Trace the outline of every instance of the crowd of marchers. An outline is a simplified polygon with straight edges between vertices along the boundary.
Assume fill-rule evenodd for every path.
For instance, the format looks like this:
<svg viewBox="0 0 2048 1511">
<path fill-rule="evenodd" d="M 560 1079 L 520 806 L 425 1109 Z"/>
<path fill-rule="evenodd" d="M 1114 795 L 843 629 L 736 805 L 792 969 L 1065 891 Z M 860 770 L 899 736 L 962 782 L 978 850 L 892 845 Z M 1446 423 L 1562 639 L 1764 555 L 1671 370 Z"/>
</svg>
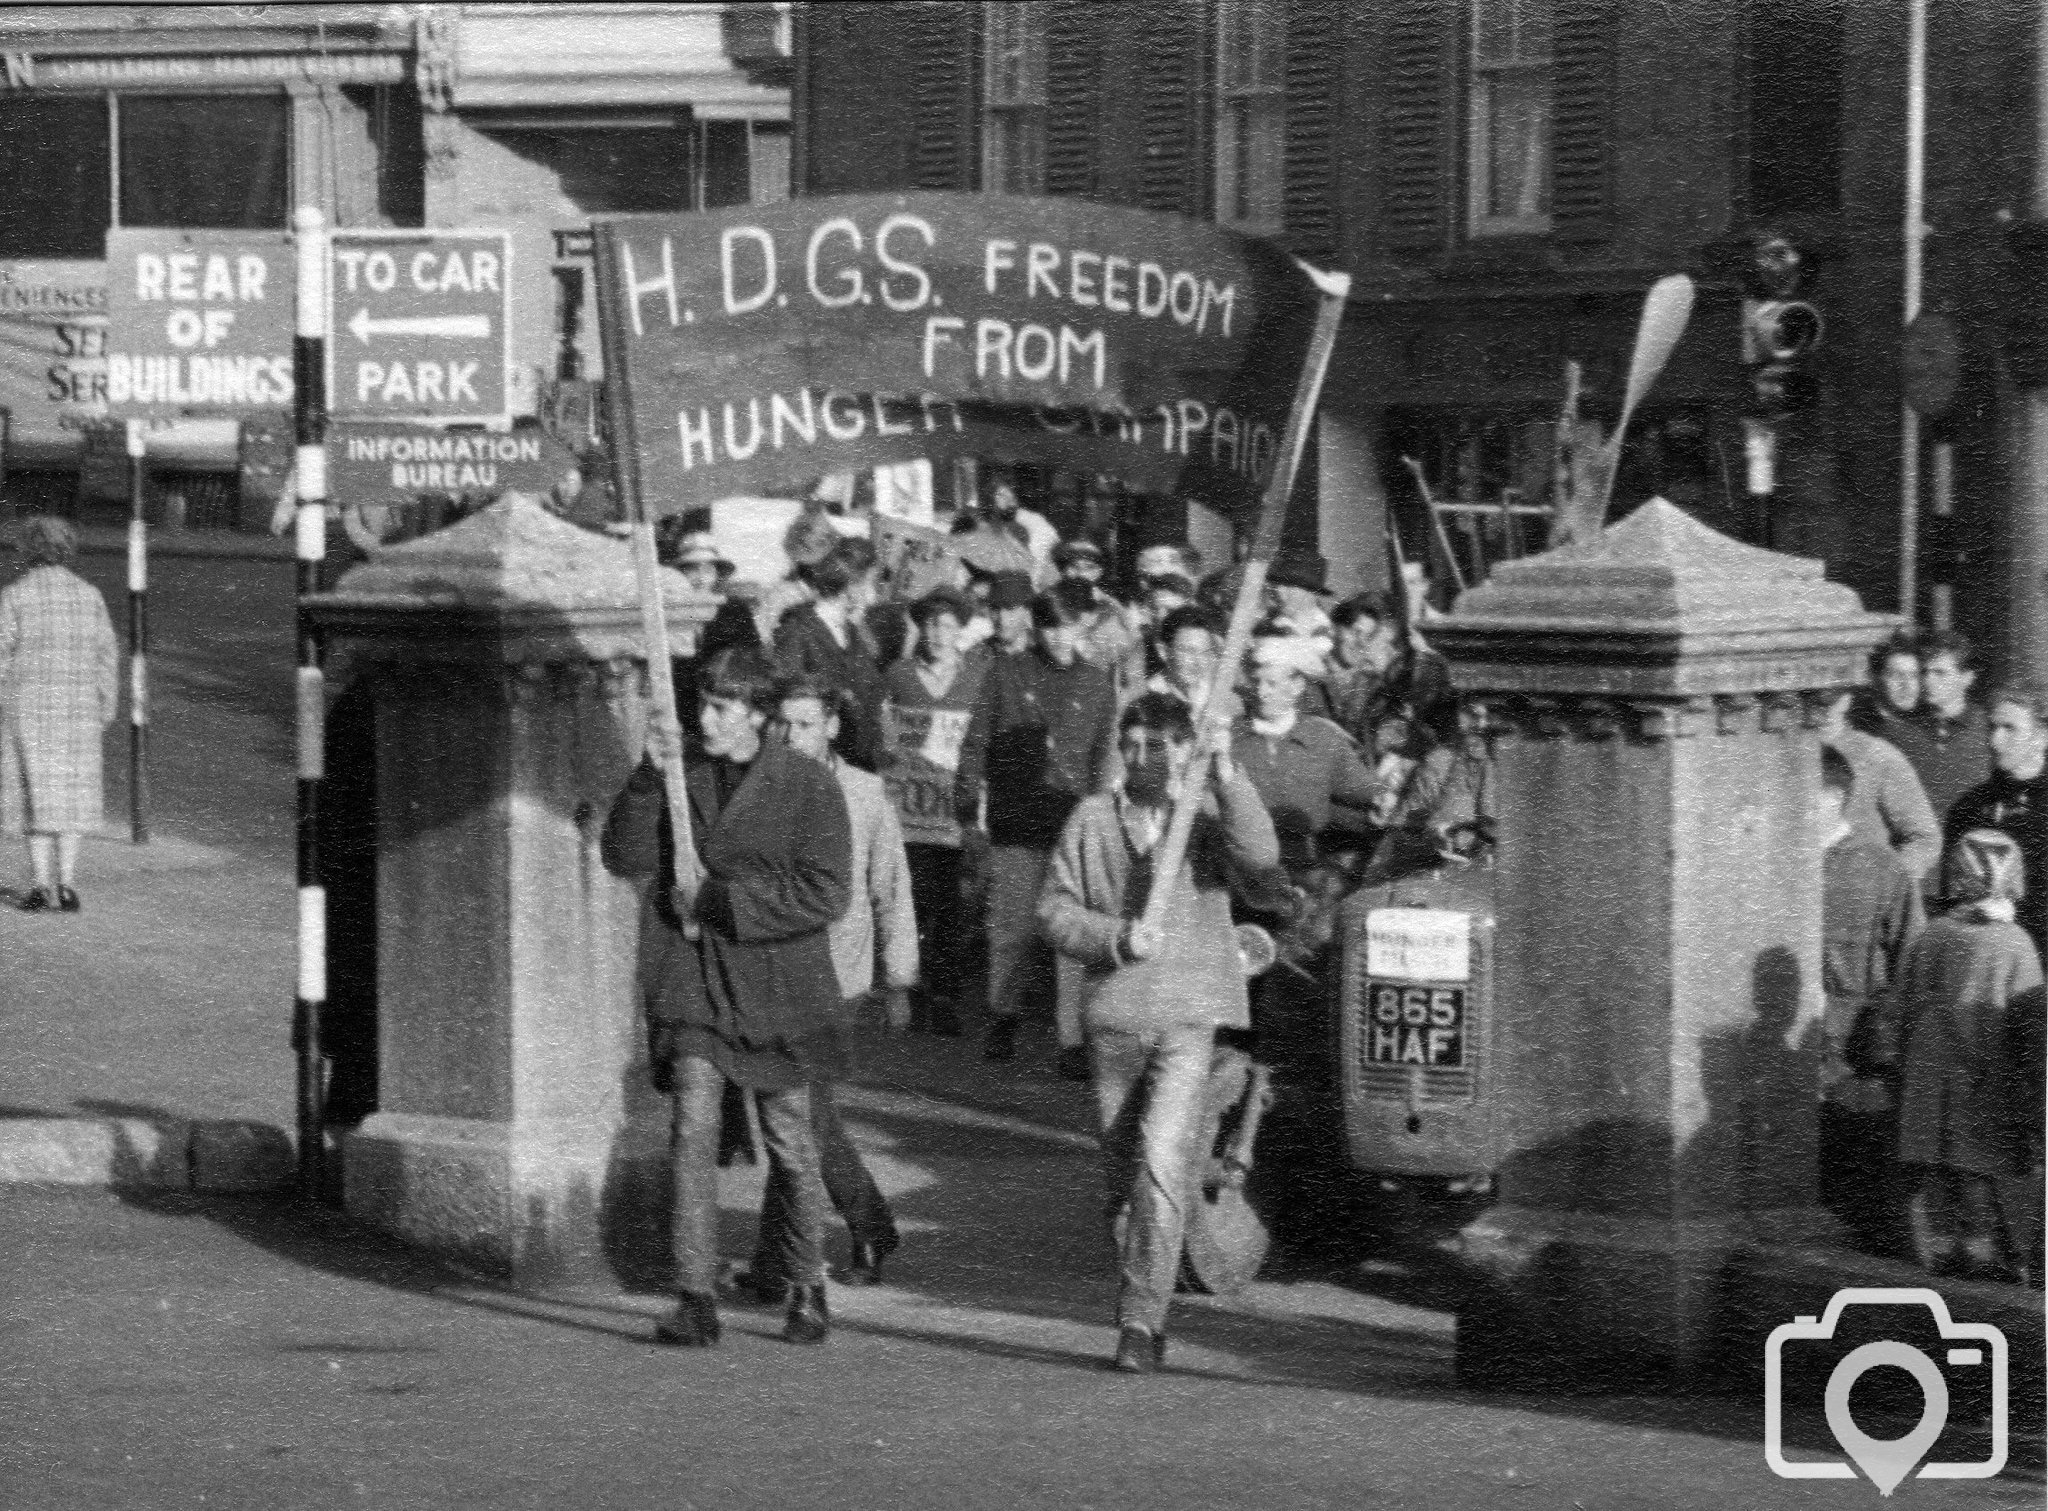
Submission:
<svg viewBox="0 0 2048 1511">
<path fill-rule="evenodd" d="M 1272 563 L 1249 652 L 1205 711 L 1242 569 L 1209 572 L 1186 541 L 1155 542 L 1137 554 L 1125 595 L 1107 591 L 1105 551 L 1088 539 L 1064 540 L 998 482 L 985 511 L 961 511 L 945 553 L 893 560 L 858 521 L 811 509 L 788 532 L 791 578 L 749 598 L 727 592 L 731 568 L 708 533 L 665 530 L 663 558 L 721 604 L 676 681 L 688 728 L 688 803 L 702 884 L 677 888 L 658 736 L 611 812 L 605 853 L 620 873 L 649 878 L 641 969 L 655 1078 L 674 1096 L 676 1312 L 660 1326 L 664 1342 L 715 1343 L 720 1297 L 787 1306 L 786 1337 L 815 1342 L 827 1336 L 825 1225 L 836 1207 L 852 1240 L 841 1283 L 875 1283 L 899 1241 L 892 1214 L 833 1109 L 853 1022 L 870 1013 L 898 1031 L 978 1036 L 987 1059 L 1011 1061 L 1025 1044 L 1019 1025 L 1050 1018 L 1055 1073 L 1093 1084 L 1103 1137 L 1108 1217 L 1120 1260 L 1116 1367 L 1142 1373 L 1161 1365 L 1212 1052 L 1261 1028 L 1230 924 L 1250 916 L 1325 945 L 1337 900 L 1408 865 L 1462 860 L 1494 842 L 1487 721 L 1455 697 L 1419 591 L 1367 592 L 1335 602 L 1316 555 L 1286 550 Z M 2043 924 L 2048 862 L 2048 700 L 2024 680 L 1978 690 L 1970 646 L 1942 633 L 1882 646 L 1867 687 L 1841 692 L 1825 727 L 1815 829 L 1824 848 L 1824 1052 L 1819 1098 L 1821 1193 L 1856 1242 L 1948 1274 L 2040 1280 Z M 713 1223 L 717 1161 L 758 1130 L 772 1173 L 756 1251 L 744 1269 L 718 1260 Z M 1176 799 L 1201 794 L 1186 861 L 1171 879 L 1150 870 Z"/>
</svg>

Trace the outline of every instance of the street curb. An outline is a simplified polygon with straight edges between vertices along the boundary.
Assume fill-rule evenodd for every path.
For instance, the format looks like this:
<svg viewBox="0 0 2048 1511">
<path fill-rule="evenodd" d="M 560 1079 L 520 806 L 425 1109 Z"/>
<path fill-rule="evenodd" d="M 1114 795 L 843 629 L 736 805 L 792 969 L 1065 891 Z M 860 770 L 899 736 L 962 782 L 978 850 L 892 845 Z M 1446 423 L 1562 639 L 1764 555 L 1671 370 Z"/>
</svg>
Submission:
<svg viewBox="0 0 2048 1511">
<path fill-rule="evenodd" d="M 241 1120 L 158 1120 L 134 1118 L 17 1117 L 0 1119 L 0 1185 L 95 1186 L 224 1194 L 273 1194 L 291 1186 L 295 1177 L 295 1158 L 290 1137 L 271 1125 Z"/>
</svg>

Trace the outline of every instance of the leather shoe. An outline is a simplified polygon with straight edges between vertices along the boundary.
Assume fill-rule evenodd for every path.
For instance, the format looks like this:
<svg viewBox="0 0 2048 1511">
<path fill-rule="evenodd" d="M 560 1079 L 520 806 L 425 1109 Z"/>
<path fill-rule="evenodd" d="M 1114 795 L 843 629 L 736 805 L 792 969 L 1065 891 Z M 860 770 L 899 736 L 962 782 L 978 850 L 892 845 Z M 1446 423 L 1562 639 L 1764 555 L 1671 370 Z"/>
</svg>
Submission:
<svg viewBox="0 0 2048 1511">
<path fill-rule="evenodd" d="M 892 1235 L 883 1241 L 873 1242 L 856 1241 L 852 1244 L 848 1264 L 834 1272 L 833 1278 L 843 1284 L 851 1286 L 874 1286 L 882 1283 L 882 1272 L 884 1261 L 899 1245 L 900 1239 Z"/>
<path fill-rule="evenodd" d="M 16 905 L 19 910 L 26 912 L 36 912 L 49 910 L 53 904 L 48 889 L 34 888 L 21 896 Z"/>
<path fill-rule="evenodd" d="M 1154 1334 L 1142 1326 L 1125 1324 L 1119 1331 L 1118 1343 L 1112 1366 L 1118 1372 L 1137 1374 L 1156 1373 L 1163 1365 L 1166 1347 L 1165 1334 Z"/>
<path fill-rule="evenodd" d="M 1013 1017 L 998 1017 L 991 1020 L 987 1027 L 984 1048 L 984 1058 L 989 1062 L 1006 1063 L 1014 1060 L 1016 1049 L 1017 1020 Z"/>
<path fill-rule="evenodd" d="M 655 1341 L 668 1346 L 708 1348 L 718 1344 L 722 1330 L 714 1297 L 702 1293 L 680 1292 L 676 1311 L 656 1324 Z"/>
<path fill-rule="evenodd" d="M 796 1344 L 815 1345 L 825 1343 L 829 1333 L 829 1314 L 824 1285 L 792 1286 L 782 1336 L 785 1341 Z"/>
<path fill-rule="evenodd" d="M 57 891 L 57 904 L 60 911 L 67 913 L 76 913 L 81 911 L 81 903 L 77 893 L 70 887 L 60 885 Z"/>
</svg>

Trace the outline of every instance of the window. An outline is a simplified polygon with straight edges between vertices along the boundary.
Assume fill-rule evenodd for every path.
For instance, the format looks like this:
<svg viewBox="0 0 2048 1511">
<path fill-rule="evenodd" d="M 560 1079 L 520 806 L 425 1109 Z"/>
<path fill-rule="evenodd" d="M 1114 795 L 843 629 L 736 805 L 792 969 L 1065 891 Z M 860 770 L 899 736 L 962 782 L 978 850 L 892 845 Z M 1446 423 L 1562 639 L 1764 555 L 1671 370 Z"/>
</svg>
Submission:
<svg viewBox="0 0 2048 1511">
<path fill-rule="evenodd" d="M 1473 236 L 1536 234 L 1550 230 L 1553 29 L 1552 0 L 1473 0 L 1469 132 L 1470 193 L 1469 228 Z"/>
<path fill-rule="evenodd" d="M 983 188 L 995 192 L 1030 195 L 1044 192 L 1044 163 L 1046 86 L 1045 7 L 1041 0 L 1005 0 L 986 8 L 986 116 L 984 138 Z"/>
<path fill-rule="evenodd" d="M 1841 0 L 1774 0 L 1752 6 L 1749 39 L 1748 207 L 1751 219 L 1765 221 L 1790 214 L 1838 212 L 1841 207 L 1845 11 Z"/>
<path fill-rule="evenodd" d="M 1275 235 L 1281 231 L 1284 203 L 1285 41 L 1283 0 L 1218 0 L 1217 22 L 1216 219 L 1252 234 Z"/>
<path fill-rule="evenodd" d="M 225 95 L 9 96 L 0 99 L 0 160 L 9 167 L 5 194 L 0 194 L 0 258 L 102 258 L 105 232 L 113 225 L 240 229 L 282 228 L 286 225 L 289 178 L 289 100 L 283 93 Z"/>
<path fill-rule="evenodd" d="M 109 113 L 105 97 L 45 97 L 19 95 L 0 98 L 0 161 L 8 165 L 6 188 L 0 195 L 0 259 L 62 258 L 99 260 L 105 255 L 104 236 L 110 221 L 112 159 L 109 143 Z"/>
</svg>

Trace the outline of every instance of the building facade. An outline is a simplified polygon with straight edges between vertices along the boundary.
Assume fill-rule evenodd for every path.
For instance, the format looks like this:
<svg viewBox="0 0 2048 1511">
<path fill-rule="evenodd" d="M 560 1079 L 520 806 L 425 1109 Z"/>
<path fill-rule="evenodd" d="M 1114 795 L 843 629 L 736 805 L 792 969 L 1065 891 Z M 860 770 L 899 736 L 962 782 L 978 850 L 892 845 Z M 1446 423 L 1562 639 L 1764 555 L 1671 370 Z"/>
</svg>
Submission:
<svg viewBox="0 0 2048 1511">
<path fill-rule="evenodd" d="M 295 207 L 309 204 L 342 227 L 488 227 L 512 232 L 512 410 L 533 416 L 600 370 L 589 284 L 589 222 L 602 214 L 696 209 L 788 197 L 790 52 L 788 7 L 775 4 L 570 4 L 14 7 L 0 15 L 0 158 L 10 166 L 0 204 L 0 410 L 6 410 L 7 493 L 19 504 L 63 507 L 122 489 L 118 443 L 104 423 L 105 232 L 114 227 L 285 228 Z M 287 440 L 284 416 L 194 421 L 150 437 L 152 466 L 185 474 L 180 488 L 214 503 L 212 523 L 267 520 Z"/>
<path fill-rule="evenodd" d="M 2002 463 L 2002 420 L 2015 396 L 2002 354 L 2006 220 L 2026 208 L 2035 121 L 2033 19 L 1987 0 L 1927 0 L 1924 311 L 1951 321 L 1917 396 L 1927 413 L 1907 448 L 1901 409 L 1908 117 L 1915 61 L 1908 6 L 1793 0 L 1680 5 L 1634 0 L 1032 0 L 1012 5 L 803 4 L 796 13 L 795 180 L 799 194 L 923 187 L 1072 195 L 1218 220 L 1279 239 L 1305 258 L 1352 272 L 1353 301 L 1321 411 L 1312 526 L 1340 585 L 1378 579 L 1388 510 L 1410 552 L 1472 572 L 1531 537 L 1502 522 L 1547 498 L 1569 364 L 1577 364 L 1581 414 L 1614 423 L 1645 290 L 1663 273 L 1689 272 L 1699 287 L 1689 329 L 1632 425 L 1614 500 L 1619 509 L 1661 492 L 1727 534 L 1822 558 L 1873 607 L 1895 607 L 1910 556 L 1921 622 L 1948 620 L 1992 645 L 2007 641 L 2040 564 L 2013 560 L 2014 518 L 2040 512 L 2039 485 Z M 1759 426 L 1758 375 L 1742 339 L 1758 241 L 1775 234 L 1800 252 L 1797 297 L 1822 313 L 1825 337 L 1799 364 L 1796 405 Z M 1760 428 L 1773 437 L 1769 504 L 1751 492 L 1747 459 Z M 1901 457 L 1912 455 L 1920 475 L 1906 529 Z M 1416 471 L 1445 510 L 1440 538 L 1420 501 Z"/>
</svg>

